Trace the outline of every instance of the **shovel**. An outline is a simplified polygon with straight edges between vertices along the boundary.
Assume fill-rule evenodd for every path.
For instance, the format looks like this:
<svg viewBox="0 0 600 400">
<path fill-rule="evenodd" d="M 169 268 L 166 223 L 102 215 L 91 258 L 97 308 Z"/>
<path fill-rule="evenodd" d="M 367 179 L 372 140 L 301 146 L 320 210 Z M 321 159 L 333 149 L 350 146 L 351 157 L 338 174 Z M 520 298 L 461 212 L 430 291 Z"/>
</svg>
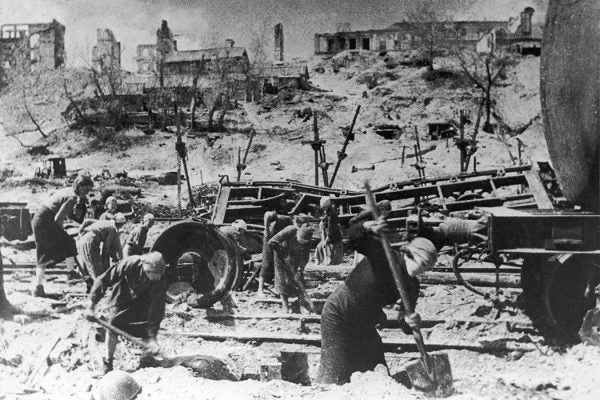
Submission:
<svg viewBox="0 0 600 400">
<path fill-rule="evenodd" d="M 390 245 L 386 233 L 380 233 L 381 241 L 388 263 L 405 309 L 406 315 L 410 317 L 412 332 L 421 356 L 417 361 L 407 364 L 405 368 L 412 385 L 416 389 L 442 397 L 450 396 L 453 392 L 453 382 L 450 364 L 447 353 L 428 354 L 425 348 L 423 337 L 419 328 L 420 317 L 411 306 L 407 289 L 405 285 L 408 275 L 405 265 L 398 262 L 396 255 Z M 379 218 L 379 214 L 373 194 L 367 181 L 365 181 L 365 197 L 367 205 L 375 219 Z"/>
<path fill-rule="evenodd" d="M 230 370 L 229 366 L 223 361 L 215 357 L 199 354 L 168 357 L 159 352 L 158 355 L 160 359 L 154 358 L 155 363 L 150 366 L 168 368 L 179 365 L 192 369 L 202 377 L 208 379 L 223 379 L 237 381 L 238 379 Z M 116 327 L 105 320 L 100 318 L 94 317 L 93 322 L 97 323 L 108 330 L 147 351 L 151 350 L 150 346 L 143 340 L 132 335 Z"/>
</svg>

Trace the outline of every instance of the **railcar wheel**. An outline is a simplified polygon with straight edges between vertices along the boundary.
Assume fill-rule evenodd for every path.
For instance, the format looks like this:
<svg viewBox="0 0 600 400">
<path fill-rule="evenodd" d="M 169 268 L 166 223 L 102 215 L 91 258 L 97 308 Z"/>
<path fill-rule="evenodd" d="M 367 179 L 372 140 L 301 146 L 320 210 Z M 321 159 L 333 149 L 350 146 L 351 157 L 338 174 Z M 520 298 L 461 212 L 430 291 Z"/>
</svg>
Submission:
<svg viewBox="0 0 600 400">
<path fill-rule="evenodd" d="M 236 253 L 230 241 L 214 226 L 194 221 L 181 221 L 170 226 L 159 235 L 152 246 L 151 251 L 160 251 L 167 262 L 167 284 L 182 281 L 189 282 L 200 295 L 197 301 L 198 307 L 209 307 L 222 298 L 231 288 L 237 270 Z"/>
<path fill-rule="evenodd" d="M 525 261 L 521 273 L 524 302 L 524 311 L 531 319 L 534 325 L 545 337 L 569 343 L 579 342 L 578 331 L 586 312 L 595 306 L 594 299 L 590 296 L 586 297 L 590 268 L 593 268 L 585 257 L 571 256 L 567 261 L 561 262 L 555 257 L 545 260 L 535 260 L 530 258 Z"/>
</svg>

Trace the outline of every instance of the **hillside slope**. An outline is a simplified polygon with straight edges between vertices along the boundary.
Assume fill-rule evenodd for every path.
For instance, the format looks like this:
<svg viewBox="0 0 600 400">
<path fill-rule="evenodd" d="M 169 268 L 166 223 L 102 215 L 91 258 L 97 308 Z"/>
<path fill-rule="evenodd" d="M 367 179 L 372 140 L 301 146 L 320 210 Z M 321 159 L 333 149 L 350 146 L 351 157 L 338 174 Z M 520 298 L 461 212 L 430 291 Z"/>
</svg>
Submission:
<svg viewBox="0 0 600 400">
<path fill-rule="evenodd" d="M 313 150 L 300 142 L 313 138 L 313 120 L 299 117 L 306 108 L 320 111 L 318 125 L 321 138 L 326 140 L 325 150 L 329 162 L 335 162 L 344 140 L 341 127 L 349 126 L 357 106 L 362 106 L 355 128 L 356 137 L 347 148 L 348 157 L 342 163 L 335 186 L 356 190 L 367 177 L 376 185 L 417 177 L 414 161 L 415 126 L 418 130 L 422 149 L 436 148 L 424 155 L 427 177 L 459 173 L 459 153 L 452 139 L 430 140 L 427 131 L 427 123 L 458 120 L 459 110 L 467 110 L 475 120 L 477 112 L 477 91 L 463 79 L 454 78 L 431 81 L 422 78 L 427 70 L 397 65 L 392 61 L 368 54 L 350 55 L 343 53 L 329 60 L 315 58 L 310 61 L 311 81 L 316 90 L 287 92 L 264 100 L 262 104 L 244 103 L 228 116 L 240 128 L 254 126 L 257 131 L 242 179 L 249 180 L 295 179 L 307 183 L 314 183 Z M 44 139 L 35 131 L 19 135 L 21 140 L 30 144 L 53 142 L 49 147 L 52 152 L 67 157 L 68 169 L 83 169 L 95 174 L 107 168 L 113 172 L 125 170 L 132 176 L 150 175 L 176 170 L 175 135 L 161 132 L 148 136 L 135 129 L 119 133 L 119 140 L 110 144 L 92 142 L 89 135 L 81 131 L 69 131 L 59 113 L 69 104 L 59 90 L 62 85 L 59 70 L 43 82 L 54 82 L 52 88 L 42 84 L 37 94 L 35 81 L 27 86 L 28 95 L 40 101 L 31 101 L 30 108 L 52 134 L 51 139 Z M 495 92 L 497 114 L 513 129 L 523 126 L 540 114 L 539 95 L 539 58 L 527 57 L 510 69 L 506 81 Z M 191 180 L 193 184 L 217 180 L 220 174 L 228 174 L 233 180 L 239 149 L 243 153 L 248 140 L 247 134 L 225 133 L 210 146 L 205 137 L 185 138 L 188 149 Z M 516 163 L 517 145 L 515 138 L 478 132 L 477 169 L 502 168 Z M 0 132 L 4 149 L 0 162 L 23 178 L 31 177 L 36 166 L 40 164 L 40 157 L 32 157 L 13 139 Z M 31 126 L 21 108 L 14 107 L 19 91 L 14 88 L 0 94 L 0 128 L 12 133 L 21 125 Z M 541 128 L 541 122 L 538 117 L 519 137 L 525 145 L 523 162 L 548 159 Z M 398 125 L 402 133 L 398 139 L 387 140 L 374 133 L 374 127 L 381 124 Z M 82 93 L 88 84 L 83 73 L 68 71 L 70 88 L 75 93 Z M 10 186 L 1 197 L 32 198 L 31 190 Z M 174 187 L 162 187 L 155 192 L 166 202 L 173 202 Z M 352 173 L 352 166 L 367 167 L 375 164 L 375 170 Z M 452 68 L 451 60 L 440 59 L 438 68 Z M 406 159 L 403 166 L 400 159 L 404 148 Z M 467 126 L 466 135 L 472 135 L 472 126 Z"/>
</svg>

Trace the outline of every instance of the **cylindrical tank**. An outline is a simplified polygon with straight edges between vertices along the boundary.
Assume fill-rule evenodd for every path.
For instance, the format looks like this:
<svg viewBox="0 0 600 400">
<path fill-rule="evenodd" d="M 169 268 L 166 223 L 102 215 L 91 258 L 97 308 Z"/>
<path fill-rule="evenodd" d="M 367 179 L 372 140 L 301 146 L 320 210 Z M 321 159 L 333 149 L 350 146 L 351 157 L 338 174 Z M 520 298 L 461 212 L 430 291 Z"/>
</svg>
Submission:
<svg viewBox="0 0 600 400">
<path fill-rule="evenodd" d="M 544 130 L 550 156 L 560 184 L 567 199 L 572 202 L 592 211 L 600 211 L 599 196 L 600 65 L 600 2 L 596 0 L 550 0 L 548 8 L 544 33 L 541 63 L 541 95 Z"/>
</svg>

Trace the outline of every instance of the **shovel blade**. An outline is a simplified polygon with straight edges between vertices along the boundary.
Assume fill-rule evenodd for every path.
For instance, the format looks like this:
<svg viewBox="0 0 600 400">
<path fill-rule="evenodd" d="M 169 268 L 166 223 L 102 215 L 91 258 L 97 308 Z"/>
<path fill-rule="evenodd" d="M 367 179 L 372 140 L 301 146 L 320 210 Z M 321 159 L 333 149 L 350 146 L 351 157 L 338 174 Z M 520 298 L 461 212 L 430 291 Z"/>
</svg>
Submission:
<svg viewBox="0 0 600 400">
<path fill-rule="evenodd" d="M 428 371 L 422 359 L 417 360 L 406 365 L 405 369 L 412 385 L 416 389 L 430 394 L 437 397 L 447 397 L 453 394 L 453 379 L 448 355 L 444 353 L 429 353 L 428 357 L 431 368 L 431 375 Z"/>
</svg>

